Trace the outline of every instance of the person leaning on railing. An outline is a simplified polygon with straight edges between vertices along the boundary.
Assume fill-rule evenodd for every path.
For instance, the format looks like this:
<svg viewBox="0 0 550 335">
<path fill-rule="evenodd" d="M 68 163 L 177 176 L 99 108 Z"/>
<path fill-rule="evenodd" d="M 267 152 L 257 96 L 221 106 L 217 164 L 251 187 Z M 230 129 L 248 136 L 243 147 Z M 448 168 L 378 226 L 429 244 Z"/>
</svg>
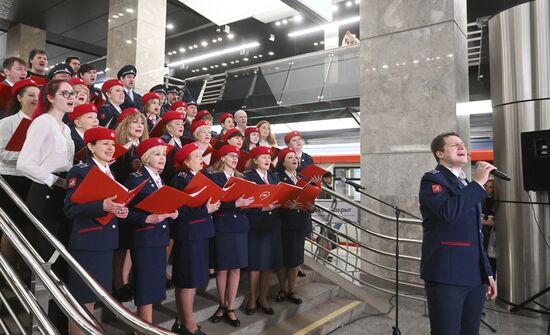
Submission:
<svg viewBox="0 0 550 335">
<path fill-rule="evenodd" d="M 102 285 L 107 292 L 111 293 L 113 272 L 113 254 L 118 245 L 118 229 L 117 218 L 124 219 L 128 214 L 128 208 L 123 205 L 114 202 L 115 196 L 107 199 L 82 204 L 73 202 L 72 196 L 89 172 L 95 167 L 114 180 L 114 176 L 109 167 L 115 148 L 116 131 L 101 127 L 96 127 L 85 131 L 84 140 L 87 150 L 87 161 L 76 165 L 67 173 L 68 189 L 65 201 L 64 212 L 71 223 L 68 250 L 78 263 Z M 67 277 L 67 286 L 73 297 L 91 313 L 98 298 L 74 269 L 70 268 Z M 71 335 L 84 334 L 76 324 L 71 321 L 69 327 Z M 96 219 L 109 214 L 114 214 L 106 224 L 99 223 Z"/>
</svg>

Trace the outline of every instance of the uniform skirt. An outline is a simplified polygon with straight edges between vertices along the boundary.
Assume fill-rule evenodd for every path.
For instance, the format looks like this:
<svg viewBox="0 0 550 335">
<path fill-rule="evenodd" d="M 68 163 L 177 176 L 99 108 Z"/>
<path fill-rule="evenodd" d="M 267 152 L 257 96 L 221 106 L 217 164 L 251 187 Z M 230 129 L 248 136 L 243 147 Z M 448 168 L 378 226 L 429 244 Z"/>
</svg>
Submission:
<svg viewBox="0 0 550 335">
<path fill-rule="evenodd" d="M 173 263 L 172 280 L 176 288 L 200 288 L 204 287 L 208 284 L 209 278 L 208 267 L 209 269 L 209 244 L 208 239 L 201 239 L 199 240 L 175 241 L 172 253 L 173 255 Z"/>
<path fill-rule="evenodd" d="M 112 289 L 112 266 L 113 250 L 101 251 L 77 250 L 69 250 L 71 254 L 81 266 L 103 286 L 107 292 L 111 293 Z M 96 302 L 99 300 L 96 296 L 75 271 L 71 267 L 68 271 L 68 278 L 67 285 L 69 290 L 78 302 L 83 304 Z"/>
<path fill-rule="evenodd" d="M 131 252 L 134 288 L 135 292 L 134 297 L 136 306 L 141 306 L 149 304 L 156 304 L 161 302 L 166 299 L 165 281 L 166 263 L 166 246 L 154 247 L 132 248 Z"/>
<path fill-rule="evenodd" d="M 290 230 L 282 230 L 282 240 L 283 262 L 284 267 L 289 268 L 298 266 L 304 263 L 304 258 L 305 233 L 307 229 L 292 229 Z"/>
<path fill-rule="evenodd" d="M 124 249 L 130 249 L 132 245 L 132 240 L 133 228 L 131 224 L 122 220 L 119 220 L 119 241 L 118 248 L 119 250 Z"/>
<path fill-rule="evenodd" d="M 217 232 L 214 238 L 214 268 L 217 270 L 226 270 L 246 268 L 248 265 L 248 233 L 239 233 Z"/>
<path fill-rule="evenodd" d="M 250 229 L 248 236 L 248 271 L 261 271 L 280 268 L 283 266 L 282 257 L 282 248 L 281 231 L 280 229 L 274 230 L 254 230 Z"/>
</svg>

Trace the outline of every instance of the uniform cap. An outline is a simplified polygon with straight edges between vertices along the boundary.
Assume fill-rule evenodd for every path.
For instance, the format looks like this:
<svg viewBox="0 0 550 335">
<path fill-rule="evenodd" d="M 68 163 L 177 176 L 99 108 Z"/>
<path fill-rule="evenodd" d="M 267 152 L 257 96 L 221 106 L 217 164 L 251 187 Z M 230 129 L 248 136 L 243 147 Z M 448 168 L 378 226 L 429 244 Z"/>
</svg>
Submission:
<svg viewBox="0 0 550 335">
<path fill-rule="evenodd" d="M 227 143 L 227 141 L 231 138 L 236 136 L 240 136 L 243 137 L 243 135 L 240 130 L 236 128 L 232 128 L 225 132 L 222 137 L 222 141 Z"/>
<path fill-rule="evenodd" d="M 121 81 L 117 79 L 111 79 L 104 82 L 101 88 L 101 91 L 104 93 L 111 88 L 115 86 L 119 86 L 123 87 L 123 85 Z"/>
<path fill-rule="evenodd" d="M 140 158 L 150 149 L 157 146 L 167 146 L 167 145 L 161 138 L 157 137 L 153 137 L 146 140 L 142 141 L 141 142 L 136 149 L 136 152 L 137 158 Z"/>
<path fill-rule="evenodd" d="M 187 104 L 185 102 L 181 101 L 175 101 L 171 106 L 171 111 L 175 111 L 177 108 L 182 107 L 187 108 Z"/>
<path fill-rule="evenodd" d="M 83 79 L 79 78 L 71 78 L 68 82 L 71 86 L 78 85 L 82 85 L 87 87 L 87 84 Z"/>
<path fill-rule="evenodd" d="M 38 86 L 37 82 L 32 79 L 25 79 L 17 82 L 12 86 L 11 90 L 12 96 L 15 96 L 22 88 L 30 86 L 38 87 Z"/>
<path fill-rule="evenodd" d="M 222 157 L 230 153 L 234 153 L 238 155 L 240 155 L 240 151 L 239 150 L 236 146 L 230 145 L 225 145 L 218 149 L 217 151 L 217 155 L 218 157 Z"/>
<path fill-rule="evenodd" d="M 116 135 L 115 131 L 107 128 L 101 127 L 94 127 L 96 128 L 91 128 L 85 131 L 84 136 L 84 143 L 86 144 L 94 141 L 101 140 L 110 140 L 115 141 L 116 139 Z"/>
<path fill-rule="evenodd" d="M 198 145 L 194 142 L 185 145 L 179 150 L 177 152 L 174 157 L 174 161 L 179 163 L 186 159 L 192 152 L 199 149 Z"/>
<path fill-rule="evenodd" d="M 75 75 L 73 70 L 69 65 L 65 64 L 58 64 L 51 69 L 48 74 L 48 78 L 51 80 L 53 77 L 54 76 L 59 73 L 65 73 L 70 75 L 71 76 Z"/>
<path fill-rule="evenodd" d="M 218 120 L 221 125 L 227 118 L 229 118 L 233 119 L 233 115 L 230 113 L 222 113 L 224 114 L 220 115 Z"/>
<path fill-rule="evenodd" d="M 196 121 L 201 120 L 202 117 L 206 115 L 210 115 L 210 112 L 207 110 L 199 110 L 196 115 L 194 119 Z"/>
<path fill-rule="evenodd" d="M 153 86 L 150 90 L 150 92 L 159 93 L 167 94 L 166 87 L 163 85 L 165 84 L 160 84 Z"/>
<path fill-rule="evenodd" d="M 120 78 L 130 74 L 137 75 L 137 70 L 135 66 L 131 65 L 125 65 L 119 70 L 117 74 L 117 78 Z"/>
<path fill-rule="evenodd" d="M 288 133 L 284 136 L 284 141 L 285 143 L 289 143 L 292 138 L 298 136 L 302 137 L 299 131 L 293 131 Z"/>
<path fill-rule="evenodd" d="M 250 156 L 253 158 L 263 154 L 270 155 L 271 157 L 272 151 L 270 147 L 262 146 L 257 146 L 250 151 Z"/>
<path fill-rule="evenodd" d="M 295 153 L 295 150 L 289 147 L 286 147 L 281 150 L 280 151 L 277 157 L 278 157 L 278 161 L 282 163 L 284 160 L 287 154 L 292 152 Z"/>
<path fill-rule="evenodd" d="M 117 126 L 127 117 L 135 113 L 141 113 L 139 110 L 133 107 L 129 107 L 124 109 L 119 116 L 117 123 Z"/>
<path fill-rule="evenodd" d="M 97 108 L 95 104 L 90 103 L 81 105 L 74 107 L 73 112 L 67 114 L 71 122 L 73 122 L 80 116 L 87 113 L 96 113 L 98 112 Z"/>
<path fill-rule="evenodd" d="M 151 92 L 144 94 L 141 99 L 141 103 L 143 107 L 149 100 L 154 99 L 159 99 L 160 101 L 160 97 L 157 93 Z"/>
<path fill-rule="evenodd" d="M 196 130 L 200 127 L 204 126 L 208 126 L 207 122 L 204 120 L 200 120 L 198 121 L 194 121 L 191 126 L 190 128 L 191 132 L 192 133 L 194 134 Z"/>
<path fill-rule="evenodd" d="M 252 133 L 257 132 L 255 133 L 259 133 L 259 129 L 256 127 L 248 127 L 245 131 L 245 137 L 247 137 Z"/>
</svg>

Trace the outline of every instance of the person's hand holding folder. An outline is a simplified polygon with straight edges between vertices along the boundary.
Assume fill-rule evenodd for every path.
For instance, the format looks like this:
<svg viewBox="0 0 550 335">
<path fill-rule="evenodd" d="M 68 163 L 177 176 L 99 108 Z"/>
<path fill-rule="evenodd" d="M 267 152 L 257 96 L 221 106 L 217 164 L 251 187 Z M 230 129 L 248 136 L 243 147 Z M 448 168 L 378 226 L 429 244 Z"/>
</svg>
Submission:
<svg viewBox="0 0 550 335">
<path fill-rule="evenodd" d="M 128 209 L 124 204 L 120 204 L 113 201 L 117 198 L 117 195 L 116 195 L 103 200 L 103 210 L 106 212 L 114 214 L 117 218 L 125 219 L 127 217 L 128 213 Z"/>
</svg>

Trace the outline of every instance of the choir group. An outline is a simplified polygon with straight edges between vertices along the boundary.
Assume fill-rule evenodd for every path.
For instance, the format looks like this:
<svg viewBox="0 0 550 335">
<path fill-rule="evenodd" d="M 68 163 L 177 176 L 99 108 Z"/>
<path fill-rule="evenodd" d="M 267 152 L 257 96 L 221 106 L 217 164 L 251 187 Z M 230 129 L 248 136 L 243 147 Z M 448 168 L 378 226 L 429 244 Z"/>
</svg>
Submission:
<svg viewBox="0 0 550 335">
<path fill-rule="evenodd" d="M 222 191 L 230 181 L 246 180 L 260 187 L 282 184 L 319 187 L 319 176 L 304 176 L 299 172 L 313 163 L 312 158 L 302 151 L 303 141 L 299 132 L 294 131 L 284 135 L 285 147 L 280 149 L 267 121 L 261 121 L 254 127 L 247 127 L 247 112 L 223 113 L 216 119 L 222 127 L 220 135 L 212 132 L 214 117 L 206 110 L 198 110 L 195 100 L 181 101 L 177 86 L 156 85 L 142 97 L 134 91 L 137 69 L 129 64 L 118 71 L 118 78 L 106 80 L 99 91 L 94 86 L 96 74 L 92 66 L 85 64 L 76 69 L 64 64 L 55 66 L 46 77 L 33 72 L 38 52 L 29 59 L 33 66 L 28 73 L 19 69 L 27 64 L 23 59 L 12 57 L 3 62 L 7 79 L 0 88 L 0 95 L 9 97 L 3 106 L 4 116 L 0 121 L 0 174 L 26 203 L 33 214 L 65 245 L 72 256 L 107 290 L 120 301 L 134 300 L 138 315 L 146 321 L 153 322 L 152 306 L 166 299 L 166 289 L 175 286 L 178 315 L 172 330 L 182 334 L 204 334 L 193 320 L 193 306 L 196 289 L 206 287 L 210 277 L 215 277 L 220 307 L 209 320 L 214 323 L 224 321 L 235 327 L 241 326 L 234 306 L 242 268 L 248 272 L 248 299 L 243 311 L 249 316 L 256 312 L 275 314 L 268 301 L 268 289 L 272 273 L 277 272 L 280 290 L 274 301 L 300 304 L 302 300 L 296 292 L 296 282 L 304 256 L 304 240 L 312 231 L 311 215 L 315 204 L 291 198 L 258 205 L 261 199 L 245 192 L 229 198 L 221 198 L 213 191 L 201 205 L 185 203 L 177 208 L 157 206 L 161 210 L 146 210 L 142 204 L 160 190 L 178 190 L 194 197 L 189 188 L 205 176 Z M 59 260 L 53 266 L 76 299 L 91 311 L 98 299 L 77 274 Z M 13 211 L 11 215 L 24 231 L 31 231 L 31 225 L 21 213 Z M 39 253 L 46 259 L 54 252 L 50 245 L 35 239 Z M 115 181 L 127 190 L 116 194 L 105 193 Z M 70 334 L 80 334 L 79 326 L 69 322 Z M 10 242 L 2 239 L 2 251 L 10 251 Z M 93 194 L 110 194 L 98 200 Z M 171 274 L 166 268 L 171 261 Z"/>
</svg>

